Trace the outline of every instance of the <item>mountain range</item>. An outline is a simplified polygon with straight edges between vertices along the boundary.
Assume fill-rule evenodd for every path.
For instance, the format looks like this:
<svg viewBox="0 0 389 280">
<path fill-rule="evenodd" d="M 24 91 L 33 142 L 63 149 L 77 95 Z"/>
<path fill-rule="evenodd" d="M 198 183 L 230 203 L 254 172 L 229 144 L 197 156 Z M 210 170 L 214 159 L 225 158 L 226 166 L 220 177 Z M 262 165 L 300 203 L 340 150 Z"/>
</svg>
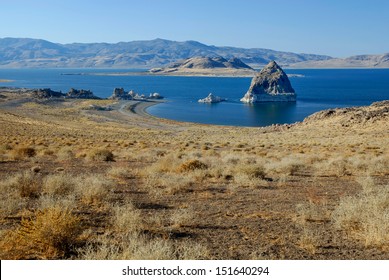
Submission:
<svg viewBox="0 0 389 280">
<path fill-rule="evenodd" d="M 187 41 L 181 42 L 159 39 L 144 41 L 136 41 L 113 43 L 81 43 L 63 44 L 55 43 L 40 39 L 20 38 L 0 38 L 0 68 L 38 67 L 47 68 L 51 67 L 76 68 L 143 68 L 162 67 L 183 59 L 194 57 L 217 57 L 221 56 L 230 59 L 235 57 L 252 67 L 259 68 L 273 60 L 284 67 L 313 67 L 317 68 L 328 67 L 334 64 L 342 68 L 343 59 L 336 59 L 325 55 L 292 53 L 260 48 L 219 47 L 205 44 L 195 41 Z M 349 61 L 345 63 L 351 67 L 389 67 L 389 54 L 385 54 L 381 60 L 370 56 L 361 56 L 356 58 L 358 63 L 354 64 Z"/>
</svg>

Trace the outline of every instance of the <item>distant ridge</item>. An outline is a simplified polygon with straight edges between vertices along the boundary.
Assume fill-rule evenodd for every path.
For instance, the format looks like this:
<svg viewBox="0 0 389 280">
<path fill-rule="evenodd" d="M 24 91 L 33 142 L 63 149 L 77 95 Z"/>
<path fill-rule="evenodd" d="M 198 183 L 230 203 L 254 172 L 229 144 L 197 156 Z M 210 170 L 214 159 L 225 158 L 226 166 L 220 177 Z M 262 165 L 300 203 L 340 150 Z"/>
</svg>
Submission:
<svg viewBox="0 0 389 280">
<path fill-rule="evenodd" d="M 360 55 L 348 57 L 343 59 L 339 58 L 335 58 L 327 60 L 317 61 L 310 61 L 300 62 L 293 65 L 293 67 L 300 68 L 389 68 L 389 53 L 378 55 Z"/>
<path fill-rule="evenodd" d="M 227 47 L 219 47 L 206 45 L 196 41 L 189 41 L 181 42 L 159 39 L 143 41 L 120 42 L 115 44 L 103 43 L 83 43 L 61 44 L 55 43 L 40 39 L 20 38 L 0 38 L 0 67 L 4 68 L 21 67 L 63 67 L 118 68 L 143 68 L 162 67 L 179 60 L 194 57 L 223 57 L 228 60 L 235 57 L 252 67 L 257 67 L 265 65 L 272 60 L 277 60 L 281 65 L 285 66 L 300 62 L 313 61 L 319 61 L 331 59 L 329 56 L 312 54 L 298 54 L 290 52 L 283 52 L 266 49 L 256 48 L 247 49 L 243 48 Z"/>
</svg>

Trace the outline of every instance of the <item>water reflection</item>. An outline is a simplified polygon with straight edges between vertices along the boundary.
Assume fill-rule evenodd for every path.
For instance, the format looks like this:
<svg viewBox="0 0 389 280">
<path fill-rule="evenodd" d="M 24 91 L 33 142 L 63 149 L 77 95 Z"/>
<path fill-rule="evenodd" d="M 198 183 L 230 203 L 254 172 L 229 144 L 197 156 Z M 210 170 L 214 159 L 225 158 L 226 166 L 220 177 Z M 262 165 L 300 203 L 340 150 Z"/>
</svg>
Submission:
<svg viewBox="0 0 389 280">
<path fill-rule="evenodd" d="M 296 115 L 297 103 L 295 102 L 270 102 L 266 103 L 244 104 L 243 106 L 246 112 L 246 116 L 250 121 L 250 125 L 263 126 L 274 124 L 280 124 L 289 123 L 295 119 Z"/>
</svg>

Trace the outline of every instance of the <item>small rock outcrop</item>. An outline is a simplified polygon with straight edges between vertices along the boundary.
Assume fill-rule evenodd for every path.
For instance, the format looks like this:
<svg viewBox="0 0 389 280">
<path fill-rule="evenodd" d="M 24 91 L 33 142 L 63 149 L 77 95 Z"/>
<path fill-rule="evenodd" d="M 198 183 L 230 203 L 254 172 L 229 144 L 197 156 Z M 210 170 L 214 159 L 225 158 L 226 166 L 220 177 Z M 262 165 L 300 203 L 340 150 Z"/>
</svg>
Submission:
<svg viewBox="0 0 389 280">
<path fill-rule="evenodd" d="M 267 65 L 252 79 L 250 87 L 247 92 L 241 100 L 241 101 L 246 103 L 265 102 L 296 102 L 296 95 L 294 90 L 292 87 L 287 75 L 275 61 L 272 61 Z"/>
<path fill-rule="evenodd" d="M 211 93 L 209 93 L 209 94 L 206 98 L 200 99 L 197 101 L 200 103 L 216 103 L 221 102 L 226 100 L 218 96 L 216 96 Z"/>
<path fill-rule="evenodd" d="M 73 88 L 72 87 L 66 95 L 65 98 L 82 99 L 100 99 L 100 98 L 94 95 L 92 91 L 88 90 L 82 90 L 84 89 L 78 90 Z"/>
<path fill-rule="evenodd" d="M 114 100 L 132 100 L 134 97 L 134 95 L 133 91 L 127 92 L 122 88 L 114 88 L 112 95 L 108 98 Z"/>
<path fill-rule="evenodd" d="M 31 94 L 32 97 L 40 99 L 54 98 L 58 98 L 63 97 L 63 93 L 61 92 L 54 91 L 49 88 L 45 88 L 43 89 L 37 89 L 32 91 Z"/>
<path fill-rule="evenodd" d="M 162 97 L 159 93 L 150 93 L 149 97 L 147 98 L 150 99 L 163 99 L 163 95 Z"/>
<path fill-rule="evenodd" d="M 156 99 L 163 99 L 163 95 L 162 97 L 159 93 L 150 93 L 149 97 L 144 94 L 135 93 L 132 89 L 128 92 L 127 92 L 122 88 L 116 88 L 113 90 L 113 94 L 107 99 L 116 100 L 137 100 Z"/>
</svg>

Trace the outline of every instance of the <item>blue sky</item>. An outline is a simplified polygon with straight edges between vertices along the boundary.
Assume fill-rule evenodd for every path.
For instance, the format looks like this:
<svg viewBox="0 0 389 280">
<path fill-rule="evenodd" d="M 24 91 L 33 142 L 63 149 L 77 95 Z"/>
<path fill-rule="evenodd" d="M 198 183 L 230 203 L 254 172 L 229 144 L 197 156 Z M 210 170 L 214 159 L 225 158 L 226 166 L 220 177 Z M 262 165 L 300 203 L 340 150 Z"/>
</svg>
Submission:
<svg viewBox="0 0 389 280">
<path fill-rule="evenodd" d="M 389 52 L 389 0 L 329 0 L 325 1 L 305 0 L 223 0 L 198 0 L 194 1 L 174 0 L 9 0 L 0 0 L 0 37 L 23 37 L 45 39 L 56 43 L 88 42 L 105 42 L 114 43 L 122 41 L 143 40 L 161 38 L 179 41 L 196 40 L 206 44 L 221 46 L 254 47 L 301 53 L 327 54 L 337 57 L 344 57 L 357 54 L 376 54 Z"/>
</svg>

